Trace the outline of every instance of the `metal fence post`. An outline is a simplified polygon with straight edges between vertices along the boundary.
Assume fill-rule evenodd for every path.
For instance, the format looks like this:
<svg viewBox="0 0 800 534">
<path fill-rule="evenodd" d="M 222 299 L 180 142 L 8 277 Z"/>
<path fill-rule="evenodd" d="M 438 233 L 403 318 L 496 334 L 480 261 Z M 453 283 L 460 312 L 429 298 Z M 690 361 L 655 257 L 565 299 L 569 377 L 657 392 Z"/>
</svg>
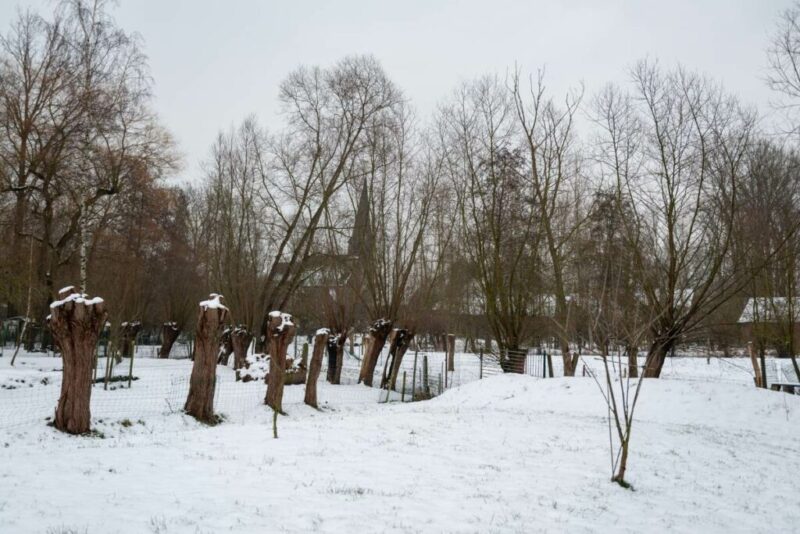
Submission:
<svg viewBox="0 0 800 534">
<path fill-rule="evenodd" d="M 542 355 L 543 367 L 543 371 L 542 378 L 546 378 L 547 376 L 547 362 L 546 351 L 543 351 Z"/>
<path fill-rule="evenodd" d="M 426 396 L 430 397 L 429 377 L 428 362 L 428 357 L 426 353 L 423 357 L 423 367 L 422 372 L 423 388 Z"/>
<path fill-rule="evenodd" d="M 412 384 L 411 399 L 412 403 L 414 401 L 415 393 L 416 376 L 417 370 L 418 350 L 415 350 L 414 362 L 413 367 Z"/>
<path fill-rule="evenodd" d="M 479 379 L 482 379 L 483 375 L 483 356 L 484 356 L 483 352 L 483 348 L 480 349 L 479 358 L 479 363 L 480 361 L 479 370 Z"/>
</svg>

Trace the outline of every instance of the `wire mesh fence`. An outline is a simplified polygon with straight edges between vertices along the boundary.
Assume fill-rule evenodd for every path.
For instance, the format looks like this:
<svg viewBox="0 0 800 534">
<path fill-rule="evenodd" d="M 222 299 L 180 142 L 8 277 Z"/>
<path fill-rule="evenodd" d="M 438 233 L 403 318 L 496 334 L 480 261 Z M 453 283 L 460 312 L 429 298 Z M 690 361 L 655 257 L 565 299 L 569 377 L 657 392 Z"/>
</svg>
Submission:
<svg viewBox="0 0 800 534">
<path fill-rule="evenodd" d="M 449 357 L 446 352 L 416 351 L 407 353 L 400 366 L 395 386 L 392 390 L 380 387 L 382 375 L 387 372 L 388 349 L 380 354 L 376 367 L 374 387 L 343 387 L 326 383 L 328 361 L 324 357 L 318 385 L 320 406 L 324 406 L 426 400 L 440 395 L 448 389 L 470 382 L 506 372 L 519 372 L 535 376 L 548 376 L 548 359 L 545 355 L 533 354 L 524 351 L 500 354 L 456 353 Z M 125 420 L 135 421 L 182 411 L 188 392 L 191 369 L 191 347 L 189 342 L 176 342 L 168 359 L 158 359 L 158 345 L 137 345 L 133 362 L 127 358 L 117 362 L 109 353 L 108 346 L 100 341 L 91 400 L 92 417 L 96 420 Z M 0 430 L 8 430 L 46 422 L 53 416 L 60 392 L 61 378 L 61 358 L 29 355 L 29 361 L 22 362 L 17 376 L 0 381 Z M 246 421 L 254 410 L 264 410 L 265 385 L 263 381 L 238 382 L 231 367 L 218 366 L 214 408 L 231 420 Z M 357 352 L 346 351 L 340 385 L 346 386 L 358 385 L 361 361 Z M 287 406 L 304 403 L 305 385 L 292 385 L 285 388 L 283 403 Z M 290 347 L 290 353 L 303 351 Z"/>
</svg>

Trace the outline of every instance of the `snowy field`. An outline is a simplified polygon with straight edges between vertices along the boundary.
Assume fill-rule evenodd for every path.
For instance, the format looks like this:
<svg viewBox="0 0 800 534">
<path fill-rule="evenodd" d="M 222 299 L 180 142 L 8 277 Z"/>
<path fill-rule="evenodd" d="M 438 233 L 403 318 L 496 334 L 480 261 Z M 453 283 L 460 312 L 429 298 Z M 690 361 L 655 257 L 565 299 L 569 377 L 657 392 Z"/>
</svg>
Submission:
<svg viewBox="0 0 800 534">
<path fill-rule="evenodd" d="M 91 403 L 96 437 L 70 437 L 45 425 L 58 400 L 60 359 L 26 354 L 10 369 L 8 353 L 0 361 L 0 533 L 433 532 L 793 532 L 800 527 L 800 397 L 754 389 L 747 359 L 682 358 L 667 360 L 663 379 L 645 382 L 635 420 L 628 476 L 636 491 L 625 490 L 610 482 L 607 411 L 593 378 L 551 379 L 494 374 L 477 381 L 480 363 L 474 355 L 458 355 L 452 383 L 462 384 L 429 401 L 402 404 L 396 394 L 385 404 L 386 393 L 359 385 L 332 386 L 320 382 L 321 412 L 302 405 L 303 386 L 287 386 L 285 407 L 289 415 L 279 419 L 279 440 L 272 439 L 271 416 L 263 405 L 263 383 L 235 384 L 232 370 L 220 368 L 216 407 L 228 417 L 219 427 L 205 427 L 180 413 L 188 382 L 191 361 L 136 359 L 131 389 L 125 381 L 95 386 Z M 588 368 L 599 368 L 597 359 L 583 359 Z M 430 355 L 431 367 L 441 364 L 441 355 Z M 357 362 L 351 361 L 346 374 L 351 378 Z M 127 360 L 115 372 L 127 375 Z"/>
</svg>

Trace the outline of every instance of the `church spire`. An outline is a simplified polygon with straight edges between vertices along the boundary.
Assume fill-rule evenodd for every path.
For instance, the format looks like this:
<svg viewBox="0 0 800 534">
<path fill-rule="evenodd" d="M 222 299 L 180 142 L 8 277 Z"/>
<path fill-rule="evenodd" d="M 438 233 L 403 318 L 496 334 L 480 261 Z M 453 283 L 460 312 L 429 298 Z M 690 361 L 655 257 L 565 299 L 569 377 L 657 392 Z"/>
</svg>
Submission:
<svg viewBox="0 0 800 534">
<path fill-rule="evenodd" d="M 370 216 L 369 193 L 366 179 L 365 178 L 361 191 L 354 222 L 353 230 L 348 245 L 348 255 L 353 256 L 361 256 L 364 250 L 371 245 L 370 232 Z"/>
</svg>

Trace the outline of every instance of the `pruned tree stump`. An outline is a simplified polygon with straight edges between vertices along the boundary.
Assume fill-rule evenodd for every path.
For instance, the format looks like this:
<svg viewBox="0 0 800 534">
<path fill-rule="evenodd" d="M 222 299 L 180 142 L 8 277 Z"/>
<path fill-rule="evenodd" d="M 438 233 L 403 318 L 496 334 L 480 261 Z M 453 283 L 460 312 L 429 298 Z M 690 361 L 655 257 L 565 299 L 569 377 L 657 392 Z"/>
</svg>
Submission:
<svg viewBox="0 0 800 534">
<path fill-rule="evenodd" d="M 73 287 L 67 287 L 59 293 L 60 300 L 53 302 L 50 307 L 49 325 L 56 342 L 60 348 L 63 360 L 63 377 L 61 391 L 55 415 L 54 426 L 59 430 L 73 434 L 83 434 L 90 430 L 91 421 L 90 406 L 92 375 L 96 345 L 107 317 L 104 301 L 98 297 L 90 299 L 85 295 L 77 293 Z"/>
<path fill-rule="evenodd" d="M 227 366 L 231 355 L 234 350 L 232 342 L 232 328 L 229 327 L 224 329 L 221 335 L 220 340 L 217 360 L 217 364 Z"/>
<path fill-rule="evenodd" d="M 267 388 L 265 403 L 278 413 L 283 413 L 282 406 L 282 401 L 284 386 L 284 373 L 286 365 L 286 356 L 289 344 L 294 336 L 296 329 L 291 315 L 278 311 L 274 311 L 269 314 L 263 334 L 269 344 L 270 354 L 270 370 L 267 380 Z"/>
<path fill-rule="evenodd" d="M 323 354 L 326 350 L 330 333 L 328 329 L 324 328 L 317 331 L 315 335 L 312 355 L 307 378 L 304 400 L 305 404 L 318 409 L 317 392 L 317 383 L 321 370 Z"/>
<path fill-rule="evenodd" d="M 195 346 L 195 355 L 190 382 L 190 389 L 184 409 L 187 414 L 202 422 L 212 424 L 216 422 L 213 405 L 216 377 L 216 362 L 221 328 L 227 318 L 229 309 L 222 304 L 223 295 L 211 294 L 209 300 L 203 301 L 199 304 L 200 309 L 197 324 Z"/>
<path fill-rule="evenodd" d="M 171 350 L 180 333 L 180 329 L 176 322 L 166 322 L 162 324 L 161 333 L 161 339 L 162 343 L 157 356 L 161 359 L 165 359 L 169 358 Z"/>
<path fill-rule="evenodd" d="M 369 347 L 365 353 L 363 359 L 359 381 L 370 387 L 372 386 L 374 373 L 380 353 L 392 329 L 392 320 L 380 319 L 373 323 L 369 331 L 370 339 Z"/>
<path fill-rule="evenodd" d="M 403 358 L 409 347 L 414 337 L 414 333 L 406 329 L 394 329 L 391 334 L 390 341 L 389 357 L 387 359 L 387 364 L 384 371 L 381 383 L 381 388 L 396 389 L 396 383 Z"/>
<path fill-rule="evenodd" d="M 231 331 L 231 341 L 234 357 L 234 362 L 233 366 L 236 373 L 236 377 L 237 381 L 240 380 L 239 370 L 247 367 L 248 365 L 246 358 L 249 346 L 253 338 L 253 334 L 249 331 L 245 325 L 240 324 Z"/>
<path fill-rule="evenodd" d="M 123 358 L 130 357 L 133 350 L 135 341 L 138 334 L 142 328 L 141 322 L 137 321 L 130 322 L 123 322 L 120 326 L 120 338 L 121 352 L 120 356 Z"/>
</svg>

